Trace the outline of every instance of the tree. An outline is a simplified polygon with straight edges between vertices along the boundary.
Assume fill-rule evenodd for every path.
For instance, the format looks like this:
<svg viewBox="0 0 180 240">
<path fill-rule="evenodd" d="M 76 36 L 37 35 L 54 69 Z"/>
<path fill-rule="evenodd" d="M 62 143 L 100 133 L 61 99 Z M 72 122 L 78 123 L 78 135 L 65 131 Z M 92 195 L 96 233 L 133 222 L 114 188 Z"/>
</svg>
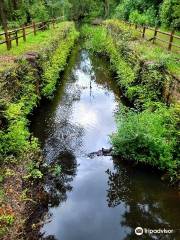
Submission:
<svg viewBox="0 0 180 240">
<path fill-rule="evenodd" d="M 161 23 L 166 27 L 173 27 L 180 28 L 180 2 L 177 0 L 164 0 L 164 1 L 161 8 L 160 15 Z"/>
<path fill-rule="evenodd" d="M 7 31 L 7 19 L 5 7 L 4 0 L 1 0 L 0 3 L 0 15 L 2 23 L 2 24 L 4 31 Z"/>
<path fill-rule="evenodd" d="M 4 0 L 1 0 L 0 3 L 0 14 L 3 28 L 5 33 L 7 44 L 8 51 L 10 49 L 10 45 L 8 37 L 8 33 L 7 20 L 6 11 L 4 5 Z"/>
<path fill-rule="evenodd" d="M 109 0 L 104 0 L 104 9 L 105 15 L 104 15 L 106 19 L 109 15 Z"/>
</svg>

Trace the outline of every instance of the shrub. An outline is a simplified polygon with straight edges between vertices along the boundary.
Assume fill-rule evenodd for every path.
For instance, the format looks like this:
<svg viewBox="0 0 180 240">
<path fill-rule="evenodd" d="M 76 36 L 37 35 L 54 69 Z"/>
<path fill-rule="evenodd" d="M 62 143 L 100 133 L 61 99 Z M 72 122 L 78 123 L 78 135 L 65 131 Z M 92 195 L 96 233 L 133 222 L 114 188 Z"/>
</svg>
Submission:
<svg viewBox="0 0 180 240">
<path fill-rule="evenodd" d="M 129 20 L 130 22 L 142 25 L 152 25 L 152 26 L 156 24 L 156 16 L 155 12 L 153 8 L 149 8 L 145 13 L 139 13 L 138 10 L 132 11 L 129 16 Z"/>
<path fill-rule="evenodd" d="M 160 15 L 161 23 L 166 27 L 175 27 L 179 29 L 180 27 L 180 14 L 179 16 L 180 8 L 180 4 L 178 0 L 164 0 L 161 8 Z"/>
<path fill-rule="evenodd" d="M 42 93 L 45 97 L 50 97 L 54 91 L 56 86 L 57 80 L 59 76 L 59 74 L 64 68 L 66 64 L 67 58 L 71 50 L 74 45 L 75 40 L 77 39 L 79 35 L 75 28 L 74 24 L 71 24 L 69 27 L 67 36 L 63 39 L 59 45 L 59 46 L 55 51 L 47 64 L 44 64 L 43 84 Z M 65 30 L 64 29 L 64 34 L 66 34 Z"/>
<path fill-rule="evenodd" d="M 117 132 L 113 134 L 111 138 L 115 153 L 122 156 L 126 159 L 134 160 L 137 162 L 143 162 L 143 163 L 158 167 L 160 169 L 164 169 L 168 170 L 171 175 L 175 173 L 177 169 L 178 165 L 178 161 L 174 158 L 176 149 L 176 138 L 177 134 L 176 129 L 176 123 L 175 116 L 173 112 L 173 109 L 169 109 L 163 105 L 159 105 L 159 107 L 154 111 L 149 109 L 139 113 L 129 110 L 122 108 L 121 109 L 117 116 Z"/>
</svg>

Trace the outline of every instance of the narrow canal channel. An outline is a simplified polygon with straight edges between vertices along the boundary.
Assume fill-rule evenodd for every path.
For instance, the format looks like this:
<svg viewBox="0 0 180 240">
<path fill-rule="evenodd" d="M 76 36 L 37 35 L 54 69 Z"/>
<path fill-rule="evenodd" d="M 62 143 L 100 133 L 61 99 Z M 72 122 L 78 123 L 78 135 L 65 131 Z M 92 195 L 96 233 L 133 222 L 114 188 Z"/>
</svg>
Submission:
<svg viewBox="0 0 180 240">
<path fill-rule="evenodd" d="M 38 239 L 75 240 L 113 240 L 136 239 L 134 229 L 138 226 L 155 229 L 166 227 L 172 229 L 178 228 L 178 223 L 180 208 L 178 200 L 178 193 L 160 181 L 158 174 L 146 169 L 142 169 L 131 166 L 109 156 L 100 156 L 88 157 L 89 153 L 97 151 L 103 147 L 110 148 L 109 136 L 115 129 L 115 112 L 117 111 L 120 100 L 120 93 L 106 61 L 96 56 L 92 56 L 85 50 L 78 46 L 72 53 L 69 63 L 53 100 L 40 108 L 35 115 L 31 126 L 33 133 L 39 140 L 42 146 L 46 164 L 61 164 L 61 175 L 58 180 L 47 179 L 44 187 L 51 197 L 47 202 L 46 211 L 43 218 L 44 223 L 40 230 Z M 163 235 L 163 239 L 177 239 L 177 234 L 173 235 Z M 140 239 L 161 239 L 156 235 L 146 236 Z"/>
</svg>

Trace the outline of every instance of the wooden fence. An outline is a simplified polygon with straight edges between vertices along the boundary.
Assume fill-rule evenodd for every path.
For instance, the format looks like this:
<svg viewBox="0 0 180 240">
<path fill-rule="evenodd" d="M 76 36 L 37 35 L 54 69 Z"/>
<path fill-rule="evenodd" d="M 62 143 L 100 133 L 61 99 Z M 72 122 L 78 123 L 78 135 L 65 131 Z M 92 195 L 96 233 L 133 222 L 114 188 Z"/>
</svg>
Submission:
<svg viewBox="0 0 180 240">
<path fill-rule="evenodd" d="M 37 33 L 37 31 L 48 29 L 51 23 L 54 29 L 55 27 L 55 25 L 60 18 L 55 18 L 57 19 L 52 19 L 48 21 L 40 22 L 36 23 L 34 21 L 32 24 L 25 26 L 24 26 L 20 28 L 5 32 L 0 33 L 0 40 L 0 44 L 6 44 L 7 48 L 7 50 L 10 50 L 12 47 L 12 41 L 14 41 L 16 42 L 16 46 L 18 46 L 20 37 L 21 38 L 23 38 L 23 41 L 26 42 L 26 36 L 30 34 L 34 34 L 34 37 Z M 4 39 L 1 40 L 1 38 L 2 38 Z"/>
<path fill-rule="evenodd" d="M 157 40 L 166 44 L 168 50 L 171 51 L 173 46 L 177 48 L 180 48 L 180 36 L 175 35 L 175 31 L 173 30 L 170 32 L 164 32 L 160 30 L 156 27 L 157 28 L 153 28 L 146 26 L 145 26 L 134 24 L 127 22 L 125 23 L 133 27 L 138 31 L 141 33 L 142 38 L 149 40 L 147 41 L 152 41 L 153 45 Z M 147 39 L 146 35 L 148 35 L 147 32 L 147 30 L 152 31 L 153 37 L 152 37 L 149 39 Z M 158 36 L 159 33 L 163 35 L 164 35 L 168 36 L 168 40 L 163 39 Z M 175 38 L 178 43 L 179 44 L 175 44 L 173 41 L 175 40 Z"/>
</svg>

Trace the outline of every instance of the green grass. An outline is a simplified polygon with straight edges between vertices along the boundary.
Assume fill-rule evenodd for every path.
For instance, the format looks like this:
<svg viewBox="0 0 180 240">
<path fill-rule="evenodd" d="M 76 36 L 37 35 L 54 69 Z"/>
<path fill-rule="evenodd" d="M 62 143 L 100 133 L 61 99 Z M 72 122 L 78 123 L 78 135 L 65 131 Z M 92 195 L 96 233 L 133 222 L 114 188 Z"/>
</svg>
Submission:
<svg viewBox="0 0 180 240">
<path fill-rule="evenodd" d="M 57 34 L 61 29 L 62 26 L 64 26 L 64 21 L 63 23 L 59 23 L 57 24 L 55 29 L 52 28 L 52 26 L 49 30 L 43 31 L 37 31 L 37 35 L 35 37 L 33 33 L 27 35 L 27 39 L 25 43 L 21 37 L 19 40 L 19 44 L 17 47 L 15 41 L 12 41 L 12 46 L 11 50 L 8 51 L 5 44 L 0 45 L 0 56 L 17 56 L 21 55 L 26 52 L 31 51 L 38 51 L 42 48 L 46 47 L 52 40 Z"/>
<path fill-rule="evenodd" d="M 16 64 L 12 58 L 15 58 L 20 56 L 27 52 L 33 51 L 34 52 L 39 52 L 44 49 L 49 47 L 47 46 L 52 43 L 62 31 L 62 29 L 69 23 L 67 22 L 60 22 L 62 23 L 58 23 L 55 27 L 55 29 L 51 27 L 51 28 L 45 31 L 37 31 L 37 35 L 35 37 L 33 33 L 28 35 L 27 36 L 26 42 L 24 42 L 22 38 L 20 39 L 19 40 L 19 44 L 17 47 L 15 41 L 12 41 L 12 48 L 8 51 L 5 44 L 0 45 L 0 72 L 2 72 L 11 68 L 15 66 Z"/>
<path fill-rule="evenodd" d="M 168 70 L 173 74 L 180 78 L 180 61 L 179 54 L 162 50 L 162 48 L 145 41 L 141 41 L 136 44 L 134 44 L 134 48 L 141 56 L 144 60 L 150 61 L 154 61 L 165 65 Z"/>
<path fill-rule="evenodd" d="M 155 42 L 155 45 L 162 47 L 165 49 L 168 49 L 168 43 L 164 42 L 161 41 L 157 39 Z M 157 35 L 157 37 L 165 41 L 169 42 L 170 36 L 163 34 L 158 32 Z M 152 38 L 154 35 L 154 31 L 153 31 L 149 29 L 147 29 L 145 33 L 145 37 L 148 39 Z M 180 53 L 180 48 L 175 47 L 177 46 L 172 46 L 172 52 L 179 53 Z M 180 40 L 175 38 L 173 39 L 173 43 L 179 46 L 180 46 Z M 178 31 L 177 33 L 174 34 L 177 35 L 178 35 Z M 164 31 L 164 30 L 159 29 L 159 30 Z M 167 32 L 169 32 L 168 30 Z"/>
<path fill-rule="evenodd" d="M 168 43 L 160 41 L 161 40 L 156 39 L 155 43 L 153 44 L 155 45 L 163 48 L 163 49 L 168 51 Z M 145 39 L 148 40 L 154 37 L 154 30 L 148 29 L 146 29 L 145 34 Z M 169 42 L 170 36 L 163 34 L 158 32 L 157 35 L 157 37 L 163 40 L 164 41 L 165 41 Z M 179 48 L 175 46 L 172 46 L 171 51 L 171 52 L 176 53 L 180 53 L 180 48 Z M 173 42 L 174 44 L 179 46 L 180 47 L 180 39 L 174 38 L 173 37 Z M 158 29 L 159 30 L 163 32 L 167 32 L 170 33 L 170 30 L 164 29 L 160 29 L 162 28 Z M 135 30 L 137 33 L 140 38 L 142 35 L 142 33 L 137 30 Z M 173 34 L 179 36 L 180 36 L 180 32 L 177 31 Z M 131 29 L 134 29 L 134 26 L 132 26 Z M 139 30 L 141 29 L 139 28 L 138 28 Z M 142 32 L 142 29 L 141 30 Z M 151 42 L 152 44 L 152 41 Z"/>
<path fill-rule="evenodd" d="M 131 32 L 131 37 L 129 37 L 129 43 L 132 47 L 141 57 L 143 59 L 147 61 L 152 61 L 165 65 L 167 69 L 168 70 L 173 74 L 180 78 L 180 56 L 179 52 L 177 52 L 173 46 L 172 51 L 168 51 L 167 48 L 167 44 L 159 41 L 157 40 L 154 45 L 150 42 L 142 38 L 142 33 L 141 33 L 132 26 L 131 27 L 127 24 L 121 21 L 117 20 L 109 20 L 105 22 L 108 24 L 106 25 L 113 25 L 115 29 L 116 28 L 120 29 L 124 32 Z M 151 30 L 146 30 L 146 39 L 150 39 L 154 36 L 154 32 Z M 164 40 L 168 41 L 169 37 L 163 34 L 158 33 L 158 37 L 163 39 Z M 174 43 L 180 46 L 180 40 L 176 39 L 174 39 Z M 180 32 L 176 32 L 175 35 L 180 35 Z M 169 32 L 166 30 L 162 29 L 160 30 L 164 31 Z"/>
</svg>

